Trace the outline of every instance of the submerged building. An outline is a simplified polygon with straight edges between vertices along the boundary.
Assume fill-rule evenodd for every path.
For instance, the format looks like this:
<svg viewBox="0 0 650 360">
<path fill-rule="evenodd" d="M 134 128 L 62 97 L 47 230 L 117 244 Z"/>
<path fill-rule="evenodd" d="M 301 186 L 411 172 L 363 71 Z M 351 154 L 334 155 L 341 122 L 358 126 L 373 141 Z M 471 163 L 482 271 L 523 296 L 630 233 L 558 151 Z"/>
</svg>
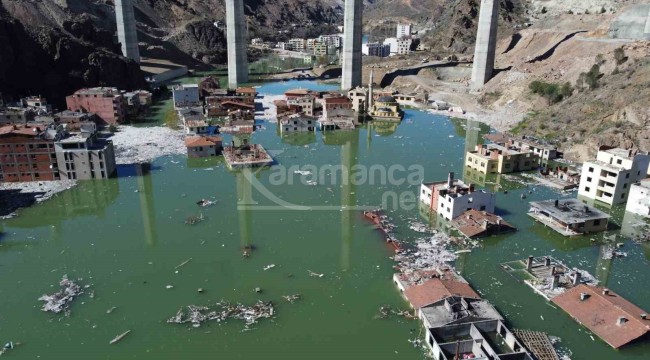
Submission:
<svg viewBox="0 0 650 360">
<path fill-rule="evenodd" d="M 576 199 L 565 199 L 561 200 L 550 200 L 534 202 L 530 202 L 531 208 L 528 215 L 545 225 L 563 235 L 568 236 L 604 231 L 607 229 L 609 217 L 611 216 L 593 207 L 587 205 Z"/>
<path fill-rule="evenodd" d="M 474 151 L 467 152 L 465 160 L 465 167 L 470 168 L 485 174 L 497 173 L 501 174 L 533 170 L 537 168 L 539 164 L 539 157 L 532 152 L 524 151 L 517 147 L 504 144 L 486 144 L 482 145 L 477 145 Z"/>
<path fill-rule="evenodd" d="M 474 186 L 465 184 L 461 179 L 454 179 L 454 173 L 450 172 L 447 181 L 428 183 L 422 183 L 419 197 L 421 202 L 425 204 L 430 210 L 449 221 L 456 218 L 469 210 L 485 211 L 493 213 L 495 208 L 495 194 L 482 190 L 476 190 Z"/>
<path fill-rule="evenodd" d="M 650 156 L 645 154 L 636 154 L 631 150 L 627 150 L 619 148 L 601 148 L 598 152 L 596 160 L 583 163 L 582 172 L 578 194 L 580 196 L 592 199 L 611 205 L 624 203 L 627 201 L 631 185 L 647 176 L 648 169 L 650 162 Z"/>
<path fill-rule="evenodd" d="M 627 203 L 626 206 L 626 212 L 630 212 L 636 214 L 646 217 L 650 217 L 650 178 L 647 178 L 631 185 Z"/>
</svg>

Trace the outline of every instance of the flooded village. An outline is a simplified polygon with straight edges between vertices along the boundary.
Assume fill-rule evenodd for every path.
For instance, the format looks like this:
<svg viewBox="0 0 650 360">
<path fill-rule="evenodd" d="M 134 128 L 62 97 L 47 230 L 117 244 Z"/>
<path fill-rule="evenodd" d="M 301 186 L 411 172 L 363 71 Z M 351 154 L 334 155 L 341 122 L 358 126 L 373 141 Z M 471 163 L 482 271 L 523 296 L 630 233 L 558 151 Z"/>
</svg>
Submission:
<svg viewBox="0 0 650 360">
<path fill-rule="evenodd" d="M 249 80 L 246 50 L 229 29 L 229 55 L 237 61 L 224 72 L 161 71 L 148 90 L 127 91 L 112 87 L 84 88 L 63 96 L 67 110 L 55 110 L 44 97 L 28 97 L 0 107 L 0 269 L 0 294 L 6 309 L 0 312 L 0 354 L 10 358 L 93 358 L 190 359 L 217 356 L 228 358 L 431 358 L 437 360 L 486 359 L 494 360 L 643 359 L 650 353 L 649 296 L 650 155 L 632 148 L 600 146 L 594 159 L 581 163 L 564 159 L 559 141 L 499 131 L 457 105 L 422 92 L 406 93 L 382 84 L 371 69 L 368 84 L 361 83 L 361 68 L 344 55 L 341 78 Z M 477 52 L 478 82 L 487 82 L 493 66 Z M 326 36 L 314 49 L 345 48 Z M 390 51 L 378 43 L 371 51 Z"/>
</svg>

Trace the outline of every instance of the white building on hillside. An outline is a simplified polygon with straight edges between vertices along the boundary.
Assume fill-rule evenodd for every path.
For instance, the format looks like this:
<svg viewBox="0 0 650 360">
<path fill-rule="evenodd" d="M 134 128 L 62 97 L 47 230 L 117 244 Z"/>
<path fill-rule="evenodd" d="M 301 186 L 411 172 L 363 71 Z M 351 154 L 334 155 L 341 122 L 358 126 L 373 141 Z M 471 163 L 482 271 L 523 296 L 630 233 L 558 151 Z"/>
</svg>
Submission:
<svg viewBox="0 0 650 360">
<path fill-rule="evenodd" d="M 396 37 L 399 39 L 406 36 L 410 36 L 412 33 L 412 24 L 398 24 L 397 26 Z"/>
<path fill-rule="evenodd" d="M 631 185 L 646 177 L 650 160 L 650 155 L 636 154 L 635 156 L 632 151 L 619 148 L 600 150 L 595 161 L 585 162 L 583 165 L 578 195 L 603 202 L 610 205 L 624 203 L 627 201 Z"/>
<path fill-rule="evenodd" d="M 435 211 L 438 215 L 450 221 L 461 215 L 465 212 L 469 210 L 485 211 L 490 213 L 494 213 L 495 205 L 495 194 L 481 190 L 476 190 L 474 186 L 465 184 L 462 180 L 454 179 L 454 173 L 450 173 L 447 181 L 428 183 L 422 183 L 419 197 L 421 202 L 428 207 L 431 211 Z"/>
<path fill-rule="evenodd" d="M 650 217 L 650 178 L 646 178 L 636 183 L 632 184 L 630 189 L 627 203 L 626 208 L 626 212 L 629 212 L 644 216 L 645 217 Z"/>
<path fill-rule="evenodd" d="M 410 53 L 411 50 L 412 40 L 411 38 L 400 38 L 402 39 L 394 38 L 386 38 L 384 41 L 384 45 L 390 45 L 390 52 L 391 56 L 396 55 L 401 55 Z"/>
</svg>

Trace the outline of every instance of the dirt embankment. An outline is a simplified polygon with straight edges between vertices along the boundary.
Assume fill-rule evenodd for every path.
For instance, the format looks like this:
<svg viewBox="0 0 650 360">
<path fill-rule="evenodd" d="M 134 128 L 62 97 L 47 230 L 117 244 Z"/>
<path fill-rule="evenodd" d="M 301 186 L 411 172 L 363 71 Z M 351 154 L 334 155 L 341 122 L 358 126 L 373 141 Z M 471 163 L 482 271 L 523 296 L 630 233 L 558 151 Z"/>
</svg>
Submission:
<svg viewBox="0 0 650 360">
<path fill-rule="evenodd" d="M 599 9 L 606 8 L 605 13 L 591 11 L 578 14 L 577 9 L 584 5 L 579 1 L 534 1 L 528 4 L 541 10 L 540 4 L 547 5 L 546 14 L 531 12 L 532 25 L 500 40 L 498 44 L 496 62 L 497 74 L 478 92 L 470 91 L 471 68 L 462 65 L 453 69 L 422 70 L 418 75 L 398 78 L 392 85 L 403 91 L 426 91 L 431 97 L 452 102 L 475 114 L 477 118 L 501 130 L 512 130 L 558 140 L 570 159 L 583 160 L 592 156 L 602 144 L 650 151 L 650 90 L 650 42 L 621 34 L 643 34 L 643 29 L 632 28 L 644 25 L 632 15 L 639 12 L 639 6 L 650 6 L 633 1 L 601 1 Z M 575 89 L 569 97 L 550 105 L 547 98 L 532 94 L 529 85 L 536 80 L 560 85 L 568 83 Z M 585 81 L 585 75 L 594 65 L 598 66 L 596 86 L 592 89 Z"/>
</svg>

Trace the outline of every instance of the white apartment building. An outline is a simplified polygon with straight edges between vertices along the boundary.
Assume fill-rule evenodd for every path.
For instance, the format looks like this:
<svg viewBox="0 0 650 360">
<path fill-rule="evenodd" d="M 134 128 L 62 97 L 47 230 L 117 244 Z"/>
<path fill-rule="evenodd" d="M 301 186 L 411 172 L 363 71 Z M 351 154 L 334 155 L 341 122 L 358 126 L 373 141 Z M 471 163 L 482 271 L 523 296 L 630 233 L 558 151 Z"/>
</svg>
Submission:
<svg viewBox="0 0 650 360">
<path fill-rule="evenodd" d="M 450 173 L 447 181 L 428 183 L 422 183 L 419 197 L 421 202 L 431 210 L 435 212 L 446 220 L 451 221 L 469 210 L 485 211 L 490 213 L 494 213 L 496 197 L 495 194 L 482 190 L 476 190 L 474 186 L 465 184 L 462 180 L 454 179 L 454 173 Z"/>
<path fill-rule="evenodd" d="M 397 26 L 396 37 L 399 39 L 405 36 L 410 36 L 412 32 L 412 24 L 398 24 Z"/>
<path fill-rule="evenodd" d="M 650 217 L 650 178 L 647 178 L 631 185 L 629 193 L 628 200 L 626 206 L 626 212 L 630 212 L 636 214 L 641 215 L 645 217 Z"/>
<path fill-rule="evenodd" d="M 315 131 L 316 122 L 316 118 L 308 116 L 301 114 L 294 114 L 281 119 L 280 120 L 280 127 L 281 135 L 298 132 L 311 132 Z"/>
<path fill-rule="evenodd" d="M 178 84 L 180 85 L 175 85 L 172 89 L 173 100 L 175 109 L 180 109 L 178 108 L 197 106 L 201 105 L 199 97 L 199 88 L 198 84 Z"/>
<path fill-rule="evenodd" d="M 600 150 L 595 161 L 585 162 L 583 166 L 578 194 L 580 196 L 596 200 L 611 205 L 625 203 L 628 199 L 631 185 L 646 177 L 650 160 L 650 155 L 638 154 L 634 155 L 631 150 L 627 150 L 619 148 Z"/>
<path fill-rule="evenodd" d="M 407 54 L 411 52 L 410 51 L 412 43 L 412 38 L 404 38 L 400 39 L 396 38 L 388 38 L 384 40 L 384 45 L 390 45 L 390 56 L 397 55 Z"/>
<path fill-rule="evenodd" d="M 295 51 L 297 51 L 301 52 L 306 50 L 307 48 L 307 41 L 304 39 L 295 38 L 289 40 L 290 47 Z"/>
<path fill-rule="evenodd" d="M 333 45 L 338 48 L 342 46 L 342 38 L 340 34 L 334 34 L 330 35 L 320 35 L 318 39 L 318 41 L 327 45 Z"/>
</svg>

